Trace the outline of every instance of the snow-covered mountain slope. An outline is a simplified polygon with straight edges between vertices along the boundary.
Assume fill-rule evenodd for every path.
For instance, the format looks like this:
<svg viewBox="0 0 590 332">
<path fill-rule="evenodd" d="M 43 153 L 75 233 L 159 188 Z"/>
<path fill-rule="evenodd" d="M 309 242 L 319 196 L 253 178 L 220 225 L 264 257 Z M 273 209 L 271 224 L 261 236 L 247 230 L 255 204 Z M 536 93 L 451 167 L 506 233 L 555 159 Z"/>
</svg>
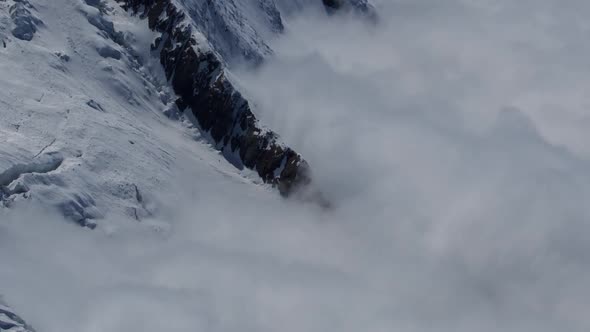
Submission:
<svg viewBox="0 0 590 332">
<path fill-rule="evenodd" d="M 230 60 L 236 58 L 248 61 L 259 62 L 273 52 L 267 44 L 268 38 L 277 33 L 281 33 L 284 28 L 281 15 L 273 0 L 244 0 L 240 1 L 230 0 L 215 0 L 211 1 L 201 0 L 179 0 L 178 4 L 182 11 L 188 14 L 192 21 L 207 38 L 218 52 L 226 59 Z"/>
<path fill-rule="evenodd" d="M 152 53 L 151 44 L 161 34 L 150 31 L 147 22 L 126 12 L 114 1 L 73 0 L 43 1 L 0 1 L 0 119 L 0 201 L 3 209 L 24 204 L 55 208 L 70 221 L 94 229 L 99 219 L 108 218 L 101 227 L 106 229 L 125 220 L 142 221 L 158 214 L 161 208 L 170 208 L 170 203 L 161 201 L 165 191 L 174 190 L 174 174 L 184 174 L 202 184 L 207 181 L 211 187 L 223 186 L 222 182 L 249 185 L 254 192 L 262 190 L 251 184 L 262 182 L 256 175 L 238 170 L 211 146 L 210 135 L 205 135 L 178 111 L 174 90 L 169 85 L 158 55 Z M 18 316 L 7 316 L 3 329 Z M 221 58 L 214 58 L 221 65 Z"/>
<path fill-rule="evenodd" d="M 301 11 L 324 6 L 329 12 L 353 10 L 360 13 L 375 15 L 374 9 L 367 0 L 341 0 L 335 1 L 317 0 L 179 0 L 173 3 L 183 12 L 187 13 L 197 30 L 206 36 L 211 45 L 221 56 L 222 61 L 233 62 L 244 61 L 257 64 L 272 55 L 272 48 L 267 44 L 284 31 L 283 16 L 289 16 Z M 148 6 L 159 1 L 125 1 L 132 3 L 141 3 Z"/>
<path fill-rule="evenodd" d="M 71 219 L 83 225 L 94 227 L 95 221 L 110 213 L 123 214 L 134 219 L 141 219 L 154 213 L 158 206 L 149 195 L 164 188 L 180 159 L 188 158 L 207 173 L 237 172 L 230 164 L 217 162 L 222 158 L 207 145 L 196 129 L 186 122 L 172 121 L 165 116 L 176 117 L 175 99 L 157 59 L 151 57 L 150 43 L 156 36 L 137 18 L 132 17 L 113 2 L 91 7 L 82 1 L 60 0 L 60 4 L 37 1 L 14 3 L 10 1 L 0 2 L 3 18 L 2 32 L 6 47 L 0 48 L 2 73 L 0 95 L 1 136 L 0 181 L 3 205 L 8 206 L 19 200 L 33 200 L 57 207 Z M 13 26 L 9 19 L 9 7 L 24 5 L 28 12 L 43 21 L 31 41 L 18 39 L 10 33 Z"/>
</svg>

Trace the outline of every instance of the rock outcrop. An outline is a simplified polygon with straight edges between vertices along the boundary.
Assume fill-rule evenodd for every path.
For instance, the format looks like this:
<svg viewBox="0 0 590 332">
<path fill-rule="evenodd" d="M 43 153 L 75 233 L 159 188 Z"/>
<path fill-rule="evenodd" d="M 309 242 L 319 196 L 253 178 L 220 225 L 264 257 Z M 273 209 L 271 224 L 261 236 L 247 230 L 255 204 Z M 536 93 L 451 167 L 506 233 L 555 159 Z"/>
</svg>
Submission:
<svg viewBox="0 0 590 332">
<path fill-rule="evenodd" d="M 0 298 L 0 331 L 21 332 L 35 332 L 35 330 L 13 311 L 10 307 L 3 303 Z"/>
<path fill-rule="evenodd" d="M 32 40 L 39 26 L 44 23 L 30 10 L 34 10 L 34 8 L 27 0 L 15 0 L 13 5 L 10 7 L 9 12 L 14 25 L 12 32 L 13 36 L 19 39 L 27 41 Z"/>
<path fill-rule="evenodd" d="M 255 117 L 248 102 L 228 79 L 222 62 L 205 37 L 196 28 L 195 24 L 182 8 L 170 0 L 118 0 L 124 8 L 138 14 L 147 19 L 150 29 L 160 32 L 161 36 L 154 41 L 152 48 L 159 56 L 167 77 L 179 98 L 177 104 L 181 110 L 189 109 L 202 131 L 208 134 L 217 147 L 234 165 L 255 170 L 264 181 L 277 187 L 282 195 L 290 196 L 299 188 L 308 186 L 311 181 L 309 166 L 299 154 L 280 142 L 277 134 L 262 127 Z"/>
</svg>

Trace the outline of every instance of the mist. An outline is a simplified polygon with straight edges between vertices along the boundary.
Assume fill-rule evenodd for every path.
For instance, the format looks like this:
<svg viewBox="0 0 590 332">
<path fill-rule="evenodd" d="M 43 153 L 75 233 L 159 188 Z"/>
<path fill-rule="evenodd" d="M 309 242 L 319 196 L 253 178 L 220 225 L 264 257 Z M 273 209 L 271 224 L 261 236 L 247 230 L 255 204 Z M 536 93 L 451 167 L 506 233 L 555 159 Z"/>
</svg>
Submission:
<svg viewBox="0 0 590 332">
<path fill-rule="evenodd" d="M 40 208 L 22 207 L 0 213 L 0 253 L 0 283 L 5 299 L 35 326 L 44 326 L 43 331 L 366 331 L 549 331 L 587 331 L 590 327 L 587 310 L 590 306 L 590 241 L 590 162 L 587 92 L 590 26 L 584 16 L 590 9 L 587 2 L 546 0 L 527 1 L 489 0 L 394 0 L 376 2 L 380 20 L 373 25 L 355 17 L 327 17 L 318 8 L 286 17 L 286 32 L 272 44 L 276 56 L 257 69 L 233 68 L 233 79 L 253 104 L 256 115 L 310 162 L 316 185 L 335 206 L 330 210 L 281 198 L 273 191 L 231 179 L 198 177 L 189 163 L 176 165 L 177 178 L 171 179 L 169 194 L 157 196 L 163 207 L 157 217 L 138 224 L 112 217 L 102 220 L 97 231 L 81 229 Z"/>
</svg>

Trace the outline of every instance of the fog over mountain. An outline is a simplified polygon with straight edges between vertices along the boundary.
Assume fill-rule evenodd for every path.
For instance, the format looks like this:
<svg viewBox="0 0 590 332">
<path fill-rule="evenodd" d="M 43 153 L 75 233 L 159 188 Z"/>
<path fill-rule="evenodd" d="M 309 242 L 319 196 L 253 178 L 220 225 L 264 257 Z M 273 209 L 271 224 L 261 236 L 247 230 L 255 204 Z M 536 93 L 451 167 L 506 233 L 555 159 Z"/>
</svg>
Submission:
<svg viewBox="0 0 590 332">
<path fill-rule="evenodd" d="M 0 331 L 225 331 L 297 331 L 520 332 L 589 331 L 590 298 L 590 154 L 589 87 L 590 25 L 586 18 L 590 3 L 576 0 L 352 0 L 348 1 L 280 0 L 51 0 L 0 0 Z"/>
</svg>

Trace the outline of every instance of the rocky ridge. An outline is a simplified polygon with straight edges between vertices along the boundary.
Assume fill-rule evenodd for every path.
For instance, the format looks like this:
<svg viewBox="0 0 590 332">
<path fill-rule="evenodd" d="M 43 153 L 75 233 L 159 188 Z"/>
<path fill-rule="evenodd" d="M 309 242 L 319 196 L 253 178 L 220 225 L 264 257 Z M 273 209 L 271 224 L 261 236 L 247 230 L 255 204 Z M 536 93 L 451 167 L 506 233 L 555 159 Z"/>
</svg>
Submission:
<svg viewBox="0 0 590 332">
<path fill-rule="evenodd" d="M 160 32 L 161 36 L 154 41 L 153 48 L 159 56 L 167 76 L 179 98 L 177 104 L 181 110 L 189 109 L 203 131 L 209 134 L 216 147 L 223 152 L 227 159 L 239 168 L 245 167 L 255 170 L 265 182 L 277 186 L 282 195 L 290 196 L 296 189 L 311 184 L 310 170 L 306 161 L 296 152 L 280 142 L 277 134 L 262 127 L 254 115 L 248 102 L 228 79 L 222 62 L 210 46 L 206 38 L 196 30 L 189 17 L 171 0 L 120 0 L 123 7 L 147 19 L 150 29 Z"/>
<path fill-rule="evenodd" d="M 95 229 L 98 220 L 115 211 L 138 220 L 152 216 L 158 205 L 146 195 L 137 195 L 142 178 L 133 168 L 118 164 L 119 151 L 110 151 L 124 140 L 115 134 L 120 131 L 127 136 L 140 132 L 135 123 L 138 117 L 124 112 L 151 110 L 179 119 L 178 108 L 199 127 L 201 133 L 235 168 L 253 170 L 264 182 L 276 187 L 283 196 L 295 196 L 327 205 L 313 185 L 310 167 L 300 154 L 283 144 L 276 133 L 262 125 L 256 118 L 250 104 L 233 83 L 228 68 L 236 58 L 256 65 L 272 54 L 272 49 L 264 42 L 285 30 L 281 13 L 290 14 L 307 6 L 324 6 L 320 0 L 117 0 L 64 0 L 57 9 L 35 0 L 0 0 L 0 51 L 7 56 L 3 71 L 9 76 L 23 78 L 4 82 L 9 88 L 0 93 L 0 101 L 6 105 L 19 104 L 18 112 L 2 109 L 7 128 L 0 128 L 1 140 L 8 140 L 14 136 L 31 138 L 14 140 L 0 161 L 0 207 L 12 207 L 22 201 L 37 200 L 60 211 L 64 216 L 82 226 Z M 109 138 L 118 143 L 99 144 L 108 138 L 101 130 L 86 136 L 86 132 L 77 130 L 91 125 L 110 131 Z M 158 170 L 157 179 L 151 182 L 163 181 L 169 175 L 155 158 L 149 168 Z M 170 146 L 159 147 L 163 166 L 171 164 Z M 20 65 L 18 54 L 39 57 L 28 67 Z M 97 185 L 91 183 L 94 176 L 104 176 L 110 179 Z M 144 19 L 129 25 L 129 12 Z M 140 187 L 141 191 L 149 193 L 154 190 L 148 183 Z M 129 140 L 129 144 L 155 146 L 144 141 L 140 144 L 135 140 Z M 152 59 L 156 59 L 156 72 L 150 72 Z M 110 117 L 117 118 L 116 125 L 108 123 Z M 41 117 L 47 120 L 38 124 L 33 120 Z M 96 62 L 99 67 L 83 65 Z M 359 4 L 365 0 L 349 0 Z M 150 131 L 141 131 L 143 137 Z M 119 166 L 106 167 L 105 163 Z"/>
</svg>

